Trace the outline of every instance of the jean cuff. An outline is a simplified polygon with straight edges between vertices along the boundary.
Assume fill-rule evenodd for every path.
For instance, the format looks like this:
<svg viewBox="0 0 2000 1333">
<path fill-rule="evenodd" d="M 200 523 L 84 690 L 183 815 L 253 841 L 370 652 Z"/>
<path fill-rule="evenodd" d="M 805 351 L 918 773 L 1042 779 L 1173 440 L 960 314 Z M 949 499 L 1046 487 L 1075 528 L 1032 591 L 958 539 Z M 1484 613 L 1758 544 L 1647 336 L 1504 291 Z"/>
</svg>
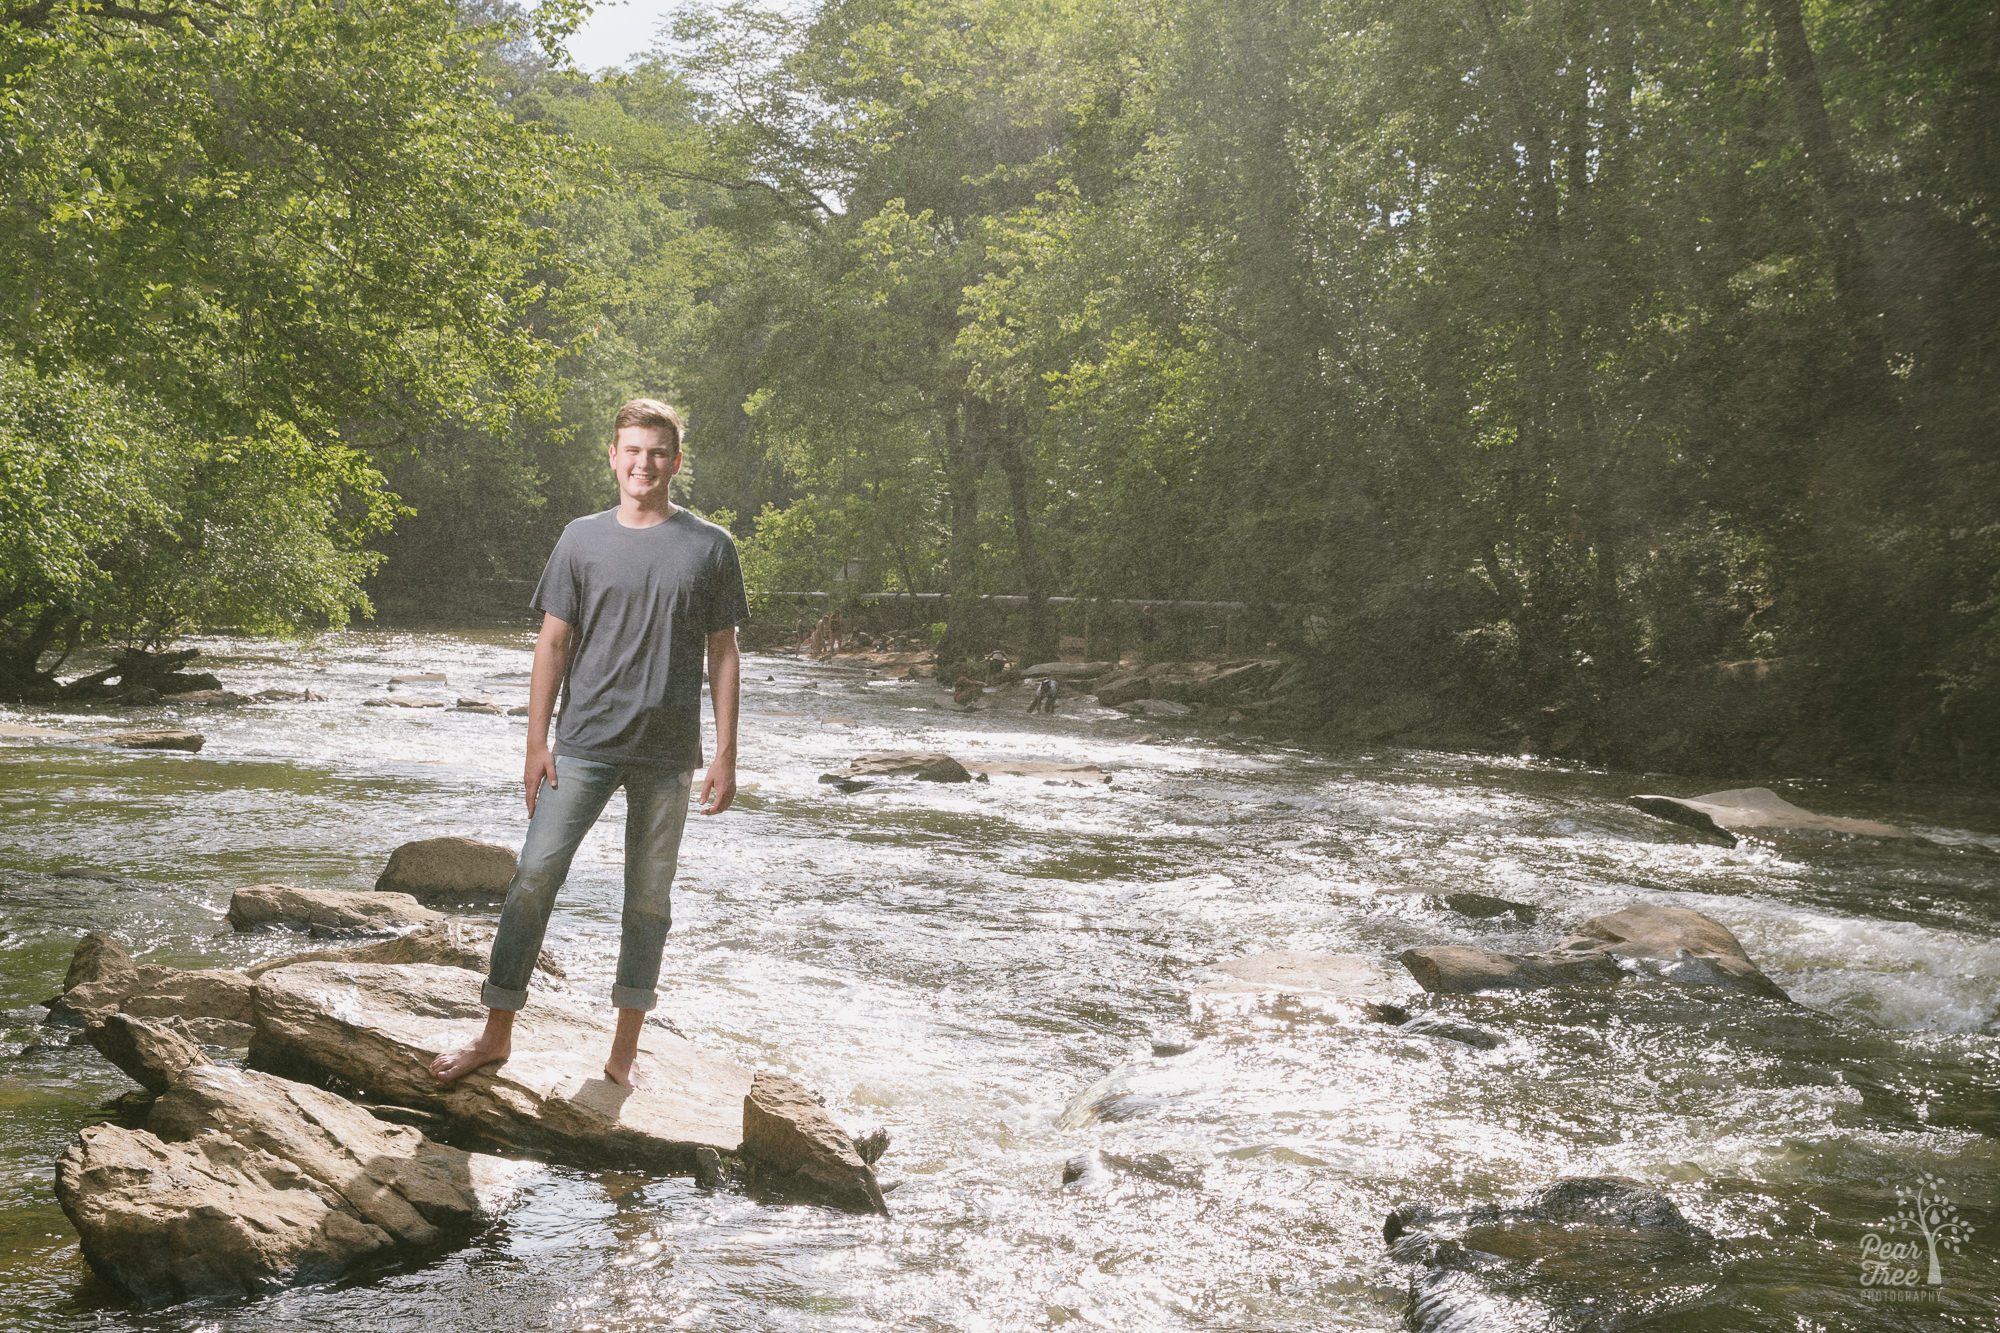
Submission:
<svg viewBox="0 0 2000 1333">
<path fill-rule="evenodd" d="M 615 1008 L 651 1011 L 657 1006 L 657 990 L 635 988 L 615 984 L 612 990 L 612 1002 Z"/>
<path fill-rule="evenodd" d="M 487 1008 L 493 1010 L 519 1011 L 525 1006 L 528 996 L 528 989 L 509 989 L 501 987 L 489 980 L 483 984 L 481 995 L 481 1002 Z"/>
</svg>

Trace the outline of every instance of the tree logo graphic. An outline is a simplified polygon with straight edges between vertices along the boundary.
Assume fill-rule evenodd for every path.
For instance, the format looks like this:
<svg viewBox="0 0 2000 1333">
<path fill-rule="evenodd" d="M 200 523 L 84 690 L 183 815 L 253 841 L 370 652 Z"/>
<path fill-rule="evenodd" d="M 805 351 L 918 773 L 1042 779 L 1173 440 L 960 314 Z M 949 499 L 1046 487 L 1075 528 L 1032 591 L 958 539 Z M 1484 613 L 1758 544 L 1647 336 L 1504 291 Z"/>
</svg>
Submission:
<svg viewBox="0 0 2000 1333">
<path fill-rule="evenodd" d="M 1941 1179 L 1929 1172 L 1920 1172 L 1915 1185 L 1897 1187 L 1898 1208 L 1890 1220 L 1886 1233 L 1871 1233 L 1864 1237 L 1861 1281 L 1864 1286 L 1896 1289 L 1937 1288 L 1943 1283 L 1939 1252 L 1958 1254 L 1974 1229 L 1960 1214 L 1956 1203 L 1943 1191 Z M 1897 1236 L 1911 1236 L 1910 1240 L 1898 1240 Z"/>
</svg>

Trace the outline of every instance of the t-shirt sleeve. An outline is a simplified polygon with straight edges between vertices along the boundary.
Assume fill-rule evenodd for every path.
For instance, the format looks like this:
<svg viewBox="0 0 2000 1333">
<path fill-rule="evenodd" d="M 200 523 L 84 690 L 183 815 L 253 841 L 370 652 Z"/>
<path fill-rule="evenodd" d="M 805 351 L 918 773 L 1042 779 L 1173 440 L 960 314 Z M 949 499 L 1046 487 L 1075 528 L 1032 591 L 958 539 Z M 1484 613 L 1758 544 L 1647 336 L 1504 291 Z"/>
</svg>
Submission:
<svg viewBox="0 0 2000 1333">
<path fill-rule="evenodd" d="M 738 554 L 733 540 L 724 537 L 711 568 L 705 600 L 704 632 L 709 633 L 732 626 L 747 623 L 750 617 Z"/>
<path fill-rule="evenodd" d="M 531 599 L 531 608 L 573 625 L 578 621 L 581 598 L 573 544 L 566 530 L 551 555 Z"/>
</svg>

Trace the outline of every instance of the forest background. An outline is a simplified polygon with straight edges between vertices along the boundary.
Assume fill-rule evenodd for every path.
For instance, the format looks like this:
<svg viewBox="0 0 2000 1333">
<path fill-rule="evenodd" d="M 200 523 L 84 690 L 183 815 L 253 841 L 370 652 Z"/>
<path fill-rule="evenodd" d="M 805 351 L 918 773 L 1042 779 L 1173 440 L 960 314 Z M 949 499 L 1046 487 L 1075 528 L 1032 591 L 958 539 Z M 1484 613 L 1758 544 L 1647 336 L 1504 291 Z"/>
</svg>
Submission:
<svg viewBox="0 0 2000 1333">
<path fill-rule="evenodd" d="M 691 421 L 684 499 L 738 534 L 753 590 L 938 591 L 940 650 L 1054 657 L 1060 628 L 1045 599 L 1223 599 L 1263 608 L 1305 685 L 1308 731 L 1391 717 L 1379 735 L 1445 734 L 1667 768 L 1780 767 L 2000 782 L 2000 218 L 2000 6 L 1939 0 L 1317 0 L 831 0 L 783 13 L 738 4 L 689 8 L 633 68 L 588 76 L 559 55 L 584 0 L 551 0 L 527 14 L 494 0 L 0 0 L 0 693 L 44 697 L 77 650 L 108 644 L 157 649 L 200 627 L 300 633 L 399 604 L 448 612 L 494 581 L 532 579 L 565 520 L 608 504 L 602 423 L 632 393 L 665 393 Z M 1029 599 L 1004 623 L 974 598 L 999 591 Z"/>
</svg>

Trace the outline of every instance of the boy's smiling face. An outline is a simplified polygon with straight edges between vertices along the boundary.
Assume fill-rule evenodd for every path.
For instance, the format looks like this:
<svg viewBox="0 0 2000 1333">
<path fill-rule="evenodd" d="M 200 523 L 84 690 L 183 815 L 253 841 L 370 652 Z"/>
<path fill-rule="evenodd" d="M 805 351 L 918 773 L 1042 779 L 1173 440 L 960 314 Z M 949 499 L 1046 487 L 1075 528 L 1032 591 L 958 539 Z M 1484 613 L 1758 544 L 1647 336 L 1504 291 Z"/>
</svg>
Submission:
<svg viewBox="0 0 2000 1333">
<path fill-rule="evenodd" d="M 645 508 L 663 508 L 671 479 L 681 467 L 682 456 L 669 431 L 642 425 L 619 427 L 609 450 L 609 460 L 623 498 Z"/>
</svg>

